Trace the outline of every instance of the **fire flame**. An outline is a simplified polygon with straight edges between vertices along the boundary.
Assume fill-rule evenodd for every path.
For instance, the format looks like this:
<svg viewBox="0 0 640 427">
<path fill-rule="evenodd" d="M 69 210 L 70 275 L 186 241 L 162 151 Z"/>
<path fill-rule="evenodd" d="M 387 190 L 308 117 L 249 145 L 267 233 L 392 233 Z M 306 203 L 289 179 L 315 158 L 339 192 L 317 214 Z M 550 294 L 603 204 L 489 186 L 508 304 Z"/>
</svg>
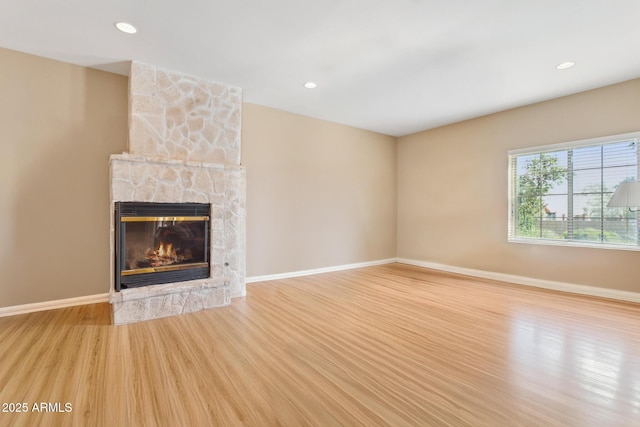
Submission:
<svg viewBox="0 0 640 427">
<path fill-rule="evenodd" d="M 157 249 L 153 250 L 149 250 L 146 257 L 151 266 L 155 267 L 169 265 L 182 261 L 183 256 L 178 256 L 176 250 L 171 243 L 160 243 Z"/>
<path fill-rule="evenodd" d="M 175 251 L 174 251 L 171 243 L 166 244 L 166 248 L 164 244 L 160 244 L 160 245 L 157 252 L 159 257 L 170 257 L 172 258 L 176 256 Z"/>
</svg>

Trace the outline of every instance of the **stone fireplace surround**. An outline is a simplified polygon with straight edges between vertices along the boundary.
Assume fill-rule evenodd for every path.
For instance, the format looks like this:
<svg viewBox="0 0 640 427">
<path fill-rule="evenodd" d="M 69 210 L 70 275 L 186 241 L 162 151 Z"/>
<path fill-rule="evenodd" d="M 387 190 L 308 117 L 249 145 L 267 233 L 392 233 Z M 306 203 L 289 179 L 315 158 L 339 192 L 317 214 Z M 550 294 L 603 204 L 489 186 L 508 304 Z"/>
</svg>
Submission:
<svg viewBox="0 0 640 427">
<path fill-rule="evenodd" d="M 133 61 L 129 83 L 129 152 L 110 156 L 111 184 L 111 284 L 110 297 L 113 324 L 123 324 L 192 312 L 230 304 L 231 298 L 245 295 L 245 220 L 245 170 L 240 164 L 240 143 L 242 96 L 240 89 L 220 83 L 208 81 Z M 115 248 L 114 205 L 115 201 L 162 202 L 180 203 L 185 202 L 209 203 L 211 207 L 210 234 L 211 273 L 209 278 L 197 280 L 127 289 L 118 292 L 114 291 L 114 252 Z"/>
</svg>

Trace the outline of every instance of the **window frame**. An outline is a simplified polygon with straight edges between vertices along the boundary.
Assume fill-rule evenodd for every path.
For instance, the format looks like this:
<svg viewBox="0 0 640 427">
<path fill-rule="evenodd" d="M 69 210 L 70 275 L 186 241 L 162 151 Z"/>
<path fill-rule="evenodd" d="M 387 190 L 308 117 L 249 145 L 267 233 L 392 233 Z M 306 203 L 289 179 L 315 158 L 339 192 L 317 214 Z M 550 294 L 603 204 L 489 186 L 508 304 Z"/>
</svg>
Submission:
<svg viewBox="0 0 640 427">
<path fill-rule="evenodd" d="M 511 243 L 539 245 L 622 250 L 627 251 L 640 251 L 640 236 L 636 245 L 576 240 L 562 240 L 516 236 L 517 220 L 516 211 L 518 207 L 516 203 L 517 197 L 517 185 L 518 175 L 514 163 L 518 156 L 530 154 L 541 154 L 593 146 L 600 146 L 635 139 L 637 159 L 637 180 L 640 181 L 640 131 L 606 136 L 547 145 L 517 149 L 507 151 L 508 210 L 507 215 L 508 242 Z M 638 234 L 640 235 L 640 207 L 636 219 L 638 226 Z M 575 218 L 567 218 L 568 224 L 572 224 Z M 571 184 L 567 182 L 568 192 L 573 193 L 573 190 L 569 188 Z M 569 200 L 570 194 L 567 194 L 567 203 L 573 203 L 573 200 Z M 601 171 L 607 168 L 600 168 Z"/>
</svg>

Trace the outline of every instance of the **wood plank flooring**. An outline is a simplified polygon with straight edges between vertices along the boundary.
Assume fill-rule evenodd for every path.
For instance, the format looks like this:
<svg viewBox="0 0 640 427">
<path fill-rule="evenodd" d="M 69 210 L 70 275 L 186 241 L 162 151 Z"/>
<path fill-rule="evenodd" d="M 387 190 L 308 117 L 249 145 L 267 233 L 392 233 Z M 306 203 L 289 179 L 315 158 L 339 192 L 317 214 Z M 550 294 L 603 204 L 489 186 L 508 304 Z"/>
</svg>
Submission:
<svg viewBox="0 0 640 427">
<path fill-rule="evenodd" d="M 10 403 L 28 403 L 27 413 L 0 412 L 0 426 L 519 426 L 640 426 L 640 305 L 609 301 L 447 274 L 400 264 L 380 266 L 248 285 L 248 297 L 234 300 L 229 307 L 123 326 L 111 326 L 107 303 L 0 318 L 0 402 L 7 410 Z M 41 402 L 71 406 L 71 412 L 37 412 L 32 409 Z"/>
</svg>

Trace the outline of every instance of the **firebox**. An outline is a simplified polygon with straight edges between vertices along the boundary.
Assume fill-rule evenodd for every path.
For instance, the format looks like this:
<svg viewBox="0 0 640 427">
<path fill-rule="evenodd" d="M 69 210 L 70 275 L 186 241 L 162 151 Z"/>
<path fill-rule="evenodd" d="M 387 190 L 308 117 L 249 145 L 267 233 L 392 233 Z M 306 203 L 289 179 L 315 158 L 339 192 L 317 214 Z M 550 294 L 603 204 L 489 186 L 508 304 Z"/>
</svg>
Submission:
<svg viewBox="0 0 640 427">
<path fill-rule="evenodd" d="M 198 279 L 209 277 L 210 269 L 209 236 L 210 204 L 187 203 L 115 202 L 115 290 Z"/>
</svg>

